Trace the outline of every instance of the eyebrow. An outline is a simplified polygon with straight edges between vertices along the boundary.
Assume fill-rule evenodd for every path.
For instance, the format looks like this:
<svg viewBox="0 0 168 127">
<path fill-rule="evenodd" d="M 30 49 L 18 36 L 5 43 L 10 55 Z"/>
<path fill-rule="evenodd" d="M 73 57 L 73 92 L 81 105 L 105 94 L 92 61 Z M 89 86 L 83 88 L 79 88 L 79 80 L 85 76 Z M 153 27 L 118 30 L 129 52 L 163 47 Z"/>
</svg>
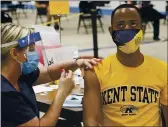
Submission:
<svg viewBox="0 0 168 127">
<path fill-rule="evenodd" d="M 115 22 L 117 23 L 121 23 L 126 21 L 120 20 L 118 21 Z M 130 20 L 131 22 L 136 21 L 138 20 Z"/>
<path fill-rule="evenodd" d="M 131 22 L 136 21 L 138 20 L 130 20 Z"/>
<path fill-rule="evenodd" d="M 119 21 L 121 20 L 115 22 L 118 23 L 125 22 L 123 21 Z"/>
</svg>

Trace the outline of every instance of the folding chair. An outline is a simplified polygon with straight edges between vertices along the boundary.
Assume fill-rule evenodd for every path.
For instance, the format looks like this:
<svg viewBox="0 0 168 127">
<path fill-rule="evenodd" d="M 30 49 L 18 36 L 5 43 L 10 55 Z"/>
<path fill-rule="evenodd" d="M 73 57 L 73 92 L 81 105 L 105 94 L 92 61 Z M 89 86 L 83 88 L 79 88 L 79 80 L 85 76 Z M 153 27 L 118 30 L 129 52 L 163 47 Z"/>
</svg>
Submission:
<svg viewBox="0 0 168 127">
<path fill-rule="evenodd" d="M 92 24 L 87 25 L 85 21 L 87 20 L 91 22 L 92 18 L 91 10 L 92 8 L 92 4 L 86 1 L 80 1 L 79 5 L 80 13 L 84 13 L 83 14 L 79 16 L 79 20 L 78 24 L 77 33 L 79 33 L 79 30 L 81 26 L 81 21 L 82 21 L 86 32 L 88 35 L 88 30 L 87 30 L 89 25 L 90 27 L 91 25 Z M 96 15 L 98 20 L 100 24 L 100 26 L 102 30 L 102 32 L 104 32 L 103 25 L 102 20 L 101 22 L 102 14 L 100 9 L 97 9 L 96 11 L 97 15 Z"/>
<path fill-rule="evenodd" d="M 17 22 L 17 24 L 20 24 L 19 21 L 18 13 L 17 12 L 18 6 L 14 4 L 12 4 L 12 1 L 1 1 L 1 7 L 2 7 L 1 11 L 5 12 L 12 15 L 12 19 L 15 19 Z"/>
<path fill-rule="evenodd" d="M 37 8 L 37 11 L 35 24 L 39 23 L 38 22 L 38 18 L 40 18 L 41 23 L 44 23 L 43 18 L 44 15 L 46 18 L 47 14 L 47 8 Z"/>
</svg>

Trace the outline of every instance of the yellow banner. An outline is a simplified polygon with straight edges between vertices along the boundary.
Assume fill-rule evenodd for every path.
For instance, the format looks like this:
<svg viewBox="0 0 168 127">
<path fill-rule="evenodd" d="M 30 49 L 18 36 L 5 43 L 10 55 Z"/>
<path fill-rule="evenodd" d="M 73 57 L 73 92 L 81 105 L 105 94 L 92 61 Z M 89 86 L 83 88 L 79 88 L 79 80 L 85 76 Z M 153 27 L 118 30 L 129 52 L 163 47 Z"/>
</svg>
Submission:
<svg viewBox="0 0 168 127">
<path fill-rule="evenodd" d="M 65 0 L 63 1 L 49 1 L 50 14 L 53 15 L 58 14 L 62 15 L 67 14 L 69 14 L 69 1 Z"/>
</svg>

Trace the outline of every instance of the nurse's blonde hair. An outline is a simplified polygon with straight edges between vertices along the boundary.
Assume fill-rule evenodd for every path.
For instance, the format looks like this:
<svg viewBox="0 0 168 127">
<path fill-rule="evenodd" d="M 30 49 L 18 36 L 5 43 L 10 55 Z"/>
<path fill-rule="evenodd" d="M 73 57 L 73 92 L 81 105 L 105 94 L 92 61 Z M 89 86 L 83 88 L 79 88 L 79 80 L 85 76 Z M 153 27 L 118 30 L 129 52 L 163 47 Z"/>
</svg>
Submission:
<svg viewBox="0 0 168 127">
<path fill-rule="evenodd" d="M 16 41 L 34 32 L 34 29 L 30 28 L 26 28 L 21 26 L 9 23 L 5 24 L 1 24 L 1 44 L 6 44 L 10 42 Z M 10 49 L 15 47 L 16 49 L 17 45 L 18 44 L 15 44 L 7 47 L 3 47 L 3 49 L 1 46 L 1 60 L 4 61 L 6 57 L 9 53 Z"/>
</svg>

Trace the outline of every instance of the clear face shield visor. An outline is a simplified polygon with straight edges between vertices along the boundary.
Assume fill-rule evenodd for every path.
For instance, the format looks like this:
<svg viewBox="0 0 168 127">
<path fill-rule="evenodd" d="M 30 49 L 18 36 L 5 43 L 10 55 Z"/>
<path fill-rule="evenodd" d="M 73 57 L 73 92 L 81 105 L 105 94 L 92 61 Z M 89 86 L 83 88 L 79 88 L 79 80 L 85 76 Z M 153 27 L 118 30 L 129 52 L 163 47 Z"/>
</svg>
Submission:
<svg viewBox="0 0 168 127">
<path fill-rule="evenodd" d="M 10 47 L 8 46 L 16 45 L 20 48 L 27 48 L 27 50 L 25 51 L 30 52 L 34 52 L 36 50 L 35 45 L 37 43 L 39 45 L 43 44 L 42 43 L 41 37 L 39 32 L 35 32 L 35 33 L 30 34 L 16 41 L 11 42 L 4 44 L 1 45 L 1 48 Z"/>
</svg>

